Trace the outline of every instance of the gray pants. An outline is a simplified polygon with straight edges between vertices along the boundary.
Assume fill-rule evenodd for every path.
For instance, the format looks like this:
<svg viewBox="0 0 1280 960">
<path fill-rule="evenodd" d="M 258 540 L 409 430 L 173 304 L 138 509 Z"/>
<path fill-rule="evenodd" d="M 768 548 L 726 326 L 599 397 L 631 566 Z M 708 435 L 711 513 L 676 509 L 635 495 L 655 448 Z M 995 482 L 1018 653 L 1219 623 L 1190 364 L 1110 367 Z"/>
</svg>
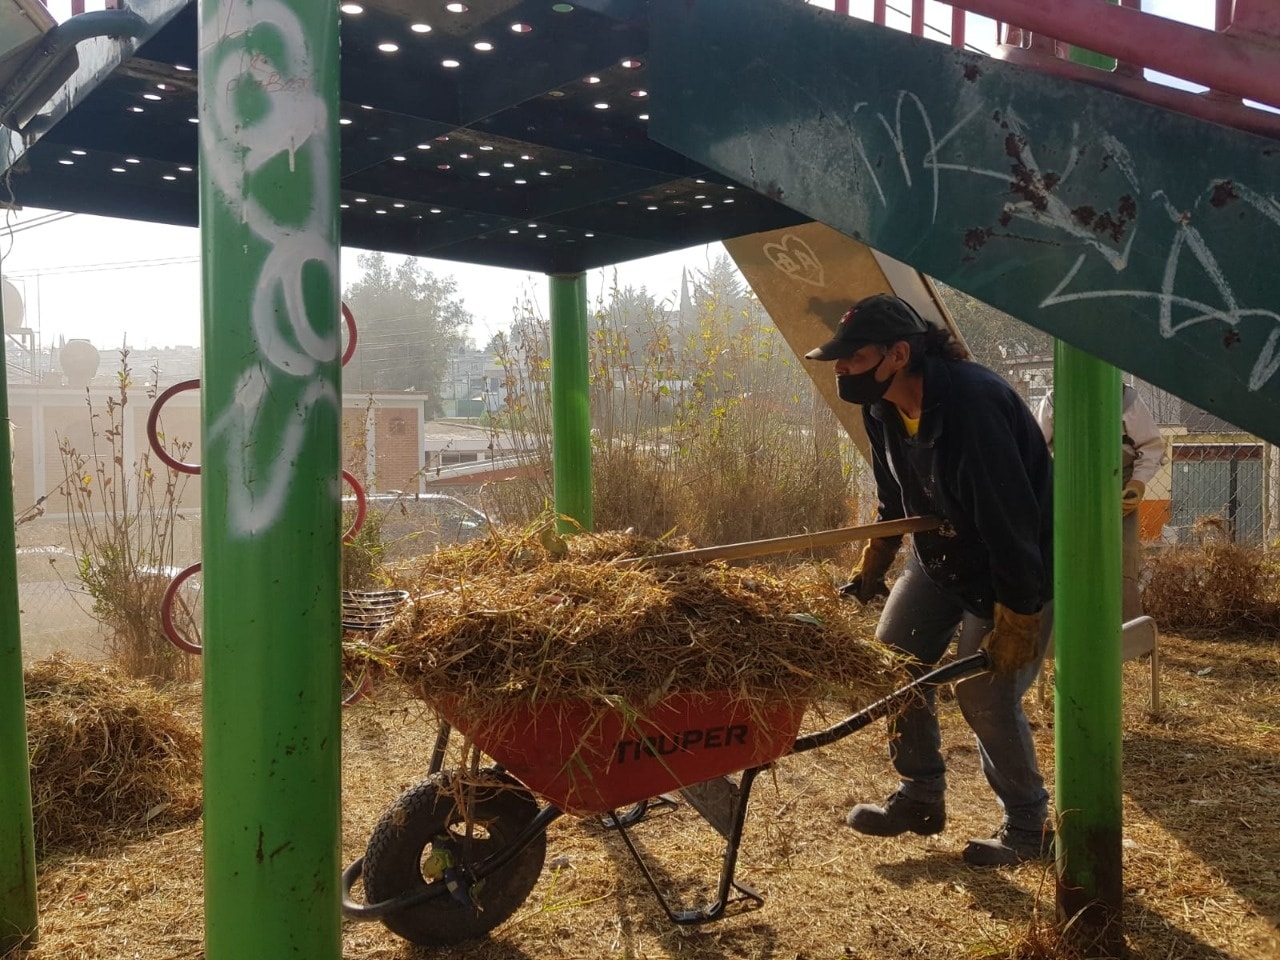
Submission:
<svg viewBox="0 0 1280 960">
<path fill-rule="evenodd" d="M 1051 629 L 1052 611 L 1047 605 L 1040 640 L 1041 658 L 1012 675 L 984 674 L 957 683 L 956 696 L 963 715 L 977 738 L 982 770 L 1001 803 L 1007 823 L 1015 829 L 1040 830 L 1047 816 L 1048 797 L 1038 765 L 1033 741 L 1021 700 L 1037 675 Z M 991 620 L 966 612 L 957 599 L 934 584 L 911 554 L 903 575 L 895 582 L 877 627 L 877 639 L 921 661 L 920 673 L 938 662 L 959 630 L 958 656 L 974 653 L 993 625 Z M 945 766 L 933 692 L 927 693 L 926 702 L 917 702 L 890 723 L 890 756 L 901 779 L 901 791 L 908 797 L 927 802 L 941 799 L 945 791 Z"/>
</svg>

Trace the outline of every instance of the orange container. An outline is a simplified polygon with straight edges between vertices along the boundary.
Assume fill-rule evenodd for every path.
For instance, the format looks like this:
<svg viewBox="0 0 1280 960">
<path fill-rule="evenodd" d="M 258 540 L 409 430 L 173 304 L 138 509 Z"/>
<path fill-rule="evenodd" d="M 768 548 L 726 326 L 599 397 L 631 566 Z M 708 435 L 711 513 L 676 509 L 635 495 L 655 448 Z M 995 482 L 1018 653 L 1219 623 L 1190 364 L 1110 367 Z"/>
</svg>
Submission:
<svg viewBox="0 0 1280 960">
<path fill-rule="evenodd" d="M 525 785 L 566 812 L 582 815 L 606 812 L 689 785 L 773 761 L 791 751 L 804 713 L 805 704 L 786 701 L 754 705 L 728 692 L 700 694 L 672 694 L 650 709 L 624 712 L 579 701 L 539 704 L 514 713 L 506 712 L 499 721 L 477 722 L 460 713 L 455 700 L 436 704 L 444 717 Z"/>
</svg>

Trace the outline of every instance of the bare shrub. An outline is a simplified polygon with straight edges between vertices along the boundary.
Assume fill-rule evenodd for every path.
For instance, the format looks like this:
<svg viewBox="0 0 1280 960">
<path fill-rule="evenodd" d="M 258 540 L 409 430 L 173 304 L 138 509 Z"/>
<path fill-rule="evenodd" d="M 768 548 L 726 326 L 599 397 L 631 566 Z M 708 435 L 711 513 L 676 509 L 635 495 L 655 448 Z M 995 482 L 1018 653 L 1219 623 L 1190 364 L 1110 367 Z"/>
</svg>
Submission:
<svg viewBox="0 0 1280 960">
<path fill-rule="evenodd" d="M 599 530 L 632 529 L 642 536 L 661 537 L 677 532 L 700 544 L 733 542 L 835 527 L 847 520 L 850 466 L 843 457 L 834 416 L 817 398 L 799 362 L 757 302 L 741 295 L 722 296 L 711 288 L 693 305 L 696 315 L 682 326 L 671 314 L 626 291 L 614 290 L 610 306 L 597 302 L 589 339 L 589 370 L 595 527 Z M 486 487 L 485 499 L 505 521 L 523 524 L 552 504 L 551 467 L 550 324 L 527 305 L 508 337 L 499 339 L 498 355 L 505 371 L 507 404 L 500 425 L 513 433 L 519 446 L 529 450 L 527 477 Z M 630 298 L 632 308 L 624 315 L 615 305 Z"/>
<path fill-rule="evenodd" d="M 154 470 L 149 451 L 127 466 L 124 457 L 124 427 L 132 383 L 127 350 L 122 350 L 114 395 L 107 398 L 105 411 L 96 410 L 91 393 L 86 389 L 86 406 L 90 423 L 89 449 L 79 450 L 65 437 L 57 438 L 65 478 L 59 488 L 65 497 L 70 542 L 76 554 L 79 577 L 93 601 L 92 613 L 108 630 L 108 654 L 129 676 L 189 680 L 199 670 L 193 658 L 178 650 L 166 638 L 161 623 L 161 601 L 174 567 L 173 535 L 187 476 L 158 465 Z M 184 461 L 191 444 L 159 434 L 173 458 Z"/>
<path fill-rule="evenodd" d="M 382 566 L 385 552 L 382 536 L 384 512 L 369 509 L 358 531 L 347 540 L 344 536 L 340 557 L 342 590 L 370 590 L 385 587 L 386 581 Z M 343 509 L 343 530 L 350 530 L 356 518 L 356 511 L 352 509 Z"/>
<path fill-rule="evenodd" d="M 1163 627 L 1178 629 L 1192 628 L 1226 630 L 1252 626 L 1280 624 L 1280 567 L 1261 549 L 1237 545 L 1221 534 L 1222 524 L 1217 517 L 1204 517 L 1197 521 L 1194 530 L 1197 542 L 1163 549 L 1148 561 L 1149 580 L 1143 597 L 1144 609 Z"/>
</svg>

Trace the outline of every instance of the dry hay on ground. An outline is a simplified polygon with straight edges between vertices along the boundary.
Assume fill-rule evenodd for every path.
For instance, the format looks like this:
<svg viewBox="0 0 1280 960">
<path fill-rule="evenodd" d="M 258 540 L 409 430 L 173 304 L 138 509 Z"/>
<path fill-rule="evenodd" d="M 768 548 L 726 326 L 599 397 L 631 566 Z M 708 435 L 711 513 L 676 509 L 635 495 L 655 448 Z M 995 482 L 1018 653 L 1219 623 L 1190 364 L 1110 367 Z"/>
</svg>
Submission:
<svg viewBox="0 0 1280 960">
<path fill-rule="evenodd" d="M 175 711 L 171 700 L 143 683 L 127 678 L 105 663 L 88 664 L 57 656 L 30 666 L 25 675 L 27 718 L 36 845 L 40 852 L 63 847 L 86 848 L 110 833 L 115 835 L 165 829 L 192 820 L 200 811 L 201 742 L 197 729 Z"/>
<path fill-rule="evenodd" d="M 493 537 L 428 556 L 415 571 L 400 570 L 403 585 L 417 598 L 377 636 L 400 677 L 423 699 L 455 698 L 453 709 L 472 718 L 491 718 L 515 705 L 582 699 L 606 707 L 622 699 L 642 711 L 669 694 L 726 691 L 751 702 L 835 698 L 864 702 L 882 695 L 903 678 L 894 655 L 874 640 L 874 619 L 836 592 L 826 571 L 806 566 L 779 573 L 762 566 L 737 567 L 708 563 L 662 566 L 633 562 L 667 546 L 627 534 L 578 535 L 568 540 L 543 536 Z"/>
<path fill-rule="evenodd" d="M 447 948 L 416 950 L 373 921 L 343 925 L 344 960 L 740 960 L 850 960 L 1069 960 L 1054 931 L 1053 871 L 1034 864 L 985 871 L 966 867 L 958 856 L 966 838 L 988 833 L 999 818 L 968 729 L 952 699 L 939 705 L 949 782 L 947 831 L 937 837 L 867 838 L 852 833 L 842 822 L 850 803 L 882 797 L 896 782 L 885 758 L 885 732 L 879 725 L 828 747 L 780 760 L 753 791 L 738 875 L 766 896 L 764 908 L 701 926 L 677 927 L 668 921 L 617 838 L 592 818 L 563 818 L 548 829 L 548 863 L 526 904 L 488 938 Z M 1280 722 L 1280 647 L 1272 632 L 1228 642 L 1161 636 L 1164 709 L 1157 717 L 1147 714 L 1149 665 L 1135 660 L 1124 665 L 1124 910 L 1131 960 L 1273 960 L 1280 955 L 1280 777 L 1275 738 Z M 90 855 L 62 854 L 42 862 L 39 883 L 42 942 L 27 960 L 198 960 L 202 959 L 201 831 L 188 827 Z M 423 777 L 435 729 L 427 708 L 393 690 L 343 713 L 343 864 L 361 855 L 374 824 L 398 795 Z M 648 818 L 633 833 L 656 862 L 660 882 L 688 905 L 709 897 L 722 842 L 688 810 Z M 1044 773 L 1053 790 L 1053 717 L 1032 703 L 1028 707 Z"/>
<path fill-rule="evenodd" d="M 1258 549 L 1239 546 L 1224 538 L 1217 518 L 1203 518 L 1195 525 L 1198 543 L 1162 548 L 1146 563 L 1150 576 L 1143 598 L 1145 611 L 1164 627 L 1170 629 L 1232 630 L 1259 625 L 1280 625 L 1280 570 L 1274 557 Z"/>
</svg>

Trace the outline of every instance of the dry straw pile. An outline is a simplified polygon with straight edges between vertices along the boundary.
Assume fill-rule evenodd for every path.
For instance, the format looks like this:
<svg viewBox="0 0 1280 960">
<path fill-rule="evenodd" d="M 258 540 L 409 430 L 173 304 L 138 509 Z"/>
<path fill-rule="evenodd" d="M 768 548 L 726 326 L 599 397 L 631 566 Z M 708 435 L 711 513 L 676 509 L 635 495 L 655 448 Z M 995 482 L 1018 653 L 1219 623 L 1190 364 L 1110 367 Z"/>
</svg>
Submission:
<svg viewBox="0 0 1280 960">
<path fill-rule="evenodd" d="M 175 711 L 171 701 L 144 684 L 126 678 L 108 665 L 76 662 L 60 656 L 35 664 L 26 672 L 25 683 L 36 845 L 42 851 L 68 846 L 85 848 L 109 833 L 132 833 L 169 827 L 191 820 L 200 813 L 201 740 L 195 728 Z"/>
<path fill-rule="evenodd" d="M 1229 541 L 1217 517 L 1203 517 L 1194 527 L 1198 542 L 1164 549 L 1147 562 L 1150 578 L 1143 596 L 1144 610 L 1165 628 L 1185 629 L 1233 630 L 1280 624 L 1280 571 L 1275 560 L 1259 549 L 1239 546 Z"/>
<path fill-rule="evenodd" d="M 762 566 L 733 567 L 722 564 L 647 565 L 634 559 L 685 546 L 618 533 L 584 534 L 561 540 L 546 526 L 516 535 L 496 536 L 424 557 L 397 572 L 403 586 L 418 598 L 378 635 L 400 677 L 428 704 L 447 695 L 471 718 L 492 717 L 516 705 L 579 699 L 606 706 L 622 699 L 642 712 L 670 692 L 728 691 L 750 701 L 838 699 L 862 703 L 882 695 L 904 679 L 895 657 L 873 639 L 874 620 L 836 593 L 826 572 L 808 565 L 782 574 Z"/>
</svg>

